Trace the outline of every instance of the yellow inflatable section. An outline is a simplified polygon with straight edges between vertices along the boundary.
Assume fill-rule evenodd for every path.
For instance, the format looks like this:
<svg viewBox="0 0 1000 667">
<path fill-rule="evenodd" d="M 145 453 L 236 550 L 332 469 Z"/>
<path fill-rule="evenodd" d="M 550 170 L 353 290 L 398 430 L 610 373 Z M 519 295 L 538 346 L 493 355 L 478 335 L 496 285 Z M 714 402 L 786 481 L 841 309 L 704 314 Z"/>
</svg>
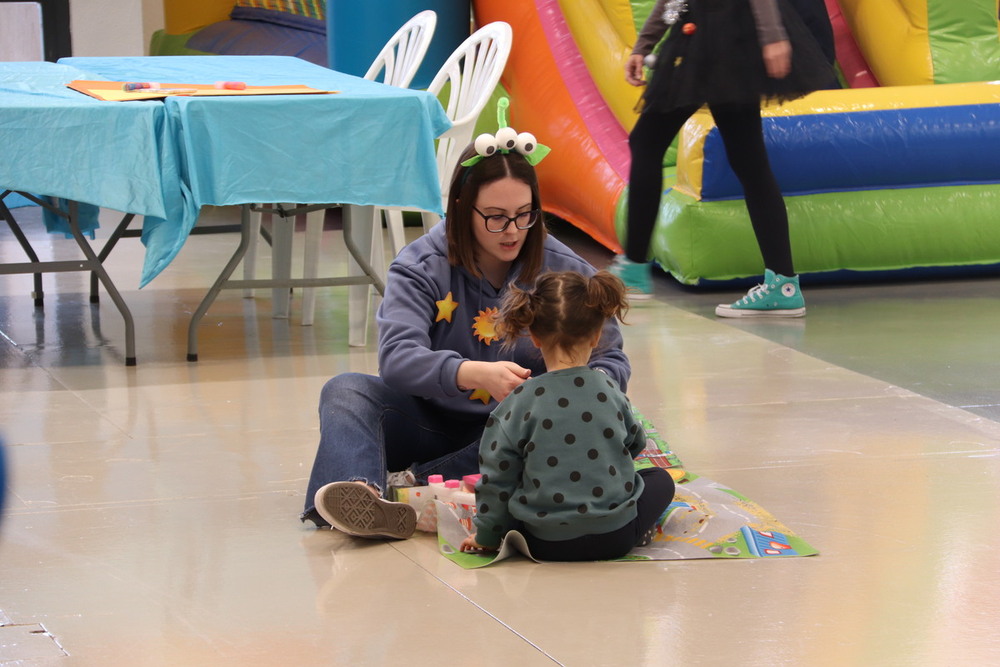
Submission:
<svg viewBox="0 0 1000 667">
<path fill-rule="evenodd" d="M 1000 27 L 997 0 L 837 0 L 842 13 L 873 74 L 882 86 L 925 85 L 993 80 L 1000 65 Z"/>
<path fill-rule="evenodd" d="M 614 115 L 626 130 L 630 131 L 637 119 L 634 109 L 642 91 L 624 80 L 624 64 L 636 40 L 637 35 L 633 16 L 632 3 L 628 0 L 560 0 L 559 4 L 566 22 L 574 37 L 583 59 L 597 87 Z"/>
<path fill-rule="evenodd" d="M 854 36 L 880 84 L 884 86 L 911 85 L 925 85 L 933 83 L 933 68 L 929 46 L 928 15 L 928 0 L 839 0 L 840 6 Z"/>
<path fill-rule="evenodd" d="M 163 4 L 165 24 L 165 31 L 170 34 L 185 34 L 199 29 L 216 22 L 227 20 L 235 4 L 235 0 L 165 0 Z"/>
</svg>

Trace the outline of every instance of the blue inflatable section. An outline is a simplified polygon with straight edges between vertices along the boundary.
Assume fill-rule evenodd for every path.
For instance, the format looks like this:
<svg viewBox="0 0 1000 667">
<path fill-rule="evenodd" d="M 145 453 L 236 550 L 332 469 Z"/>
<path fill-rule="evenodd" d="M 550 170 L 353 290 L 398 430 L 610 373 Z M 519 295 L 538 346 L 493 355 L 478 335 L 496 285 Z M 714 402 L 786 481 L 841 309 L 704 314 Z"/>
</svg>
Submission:
<svg viewBox="0 0 1000 667">
<path fill-rule="evenodd" d="M 471 3 L 466 0 L 389 0 L 377 2 L 370 0 L 329 0 L 327 6 L 327 34 L 328 66 L 335 70 L 362 77 L 384 45 L 405 22 L 422 10 L 431 9 L 437 13 L 437 26 L 428 51 L 420 68 L 410 87 L 420 89 L 426 88 L 447 58 L 470 35 Z"/>
<path fill-rule="evenodd" d="M 765 118 L 764 126 L 772 167 L 785 195 L 795 195 L 864 190 L 1000 183 L 1000 104 L 976 104 L 974 105 L 875 110 Z M 728 164 L 718 128 L 713 128 L 705 138 L 701 201 L 714 201 L 741 198 L 744 192 Z"/>
</svg>

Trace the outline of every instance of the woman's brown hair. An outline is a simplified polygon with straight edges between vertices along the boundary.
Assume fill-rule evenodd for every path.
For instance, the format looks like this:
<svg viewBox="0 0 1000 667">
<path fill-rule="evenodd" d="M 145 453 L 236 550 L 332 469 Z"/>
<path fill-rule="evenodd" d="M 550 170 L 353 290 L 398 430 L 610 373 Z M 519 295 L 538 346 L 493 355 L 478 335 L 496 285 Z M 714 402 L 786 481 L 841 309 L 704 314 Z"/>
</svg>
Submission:
<svg viewBox="0 0 1000 667">
<path fill-rule="evenodd" d="M 630 307 L 625 287 L 621 280 L 607 271 L 600 271 L 589 277 L 574 271 L 544 273 L 531 289 L 523 289 L 511 284 L 501 302 L 495 325 L 497 333 L 503 340 L 503 346 L 513 346 L 518 338 L 529 332 L 539 340 L 562 349 L 569 349 L 599 332 L 610 318 L 622 320 Z"/>
<path fill-rule="evenodd" d="M 472 225 L 476 223 L 473 210 L 480 190 L 483 186 L 506 177 L 518 180 L 528 185 L 531 190 L 531 209 L 541 209 L 538 182 L 535 170 L 519 152 L 506 153 L 498 152 L 479 161 L 470 167 L 462 167 L 460 163 L 478 154 L 471 143 L 461 154 L 450 184 L 446 214 L 446 229 L 449 262 L 455 266 L 461 266 L 476 278 L 481 276 L 475 260 L 476 243 Z M 547 233 L 544 222 L 540 220 L 529 229 L 518 258 L 523 265 L 517 280 L 526 283 L 532 283 L 542 269 L 544 257 L 544 243 Z"/>
</svg>

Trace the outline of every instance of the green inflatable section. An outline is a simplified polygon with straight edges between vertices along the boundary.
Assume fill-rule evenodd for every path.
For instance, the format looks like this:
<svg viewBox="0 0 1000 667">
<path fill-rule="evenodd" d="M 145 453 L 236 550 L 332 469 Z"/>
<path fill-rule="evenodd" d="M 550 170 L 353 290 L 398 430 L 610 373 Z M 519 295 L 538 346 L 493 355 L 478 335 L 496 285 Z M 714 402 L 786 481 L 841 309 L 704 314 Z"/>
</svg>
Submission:
<svg viewBox="0 0 1000 667">
<path fill-rule="evenodd" d="M 1000 35 L 998 31 L 998 6 L 996 0 L 928 0 L 928 26 L 931 56 L 933 63 L 934 80 L 937 84 L 984 81 L 1000 78 Z"/>
<path fill-rule="evenodd" d="M 866 189 L 855 186 L 847 190 L 785 197 L 797 272 L 815 274 L 846 270 L 863 272 L 1000 264 L 1000 183 L 954 184 L 946 172 L 927 177 L 923 182 L 935 184 Z M 672 189 L 676 179 L 675 153 L 672 149 L 664 160 L 664 194 L 650 250 L 652 259 L 685 285 L 761 276 L 764 268 L 743 199 L 704 202 Z M 934 70 L 940 83 L 1000 80 L 1000 47 L 996 0 L 928 0 L 928 14 Z M 921 152 L 922 146 L 908 141 L 906 122 L 925 124 L 924 118 L 909 119 L 896 126 L 888 124 L 884 131 L 900 135 L 898 164 L 905 165 Z M 831 143 L 839 144 L 835 135 L 811 138 L 794 144 L 805 166 L 811 158 L 810 141 L 828 150 Z M 966 123 L 995 125 L 995 110 L 978 120 L 974 109 L 967 119 L 939 129 L 943 132 L 967 132 Z M 627 188 L 617 204 L 616 228 L 620 239 L 626 239 Z M 651 2 L 632 0 L 637 26 L 649 14 Z M 982 150 L 990 151 L 999 139 L 992 130 L 985 136 Z M 876 110 L 879 105 L 868 105 L 863 102 L 850 111 Z M 856 130 L 847 124 L 837 132 L 852 134 Z M 805 113 L 825 113 L 827 109 L 817 108 Z"/>
<path fill-rule="evenodd" d="M 964 266 L 1000 263 L 1000 185 L 920 188 L 817 194 L 786 198 L 797 271 L 805 274 L 844 269 L 863 271 L 897 270 L 915 267 Z M 723 281 L 762 274 L 763 266 L 743 200 L 701 202 L 671 189 L 663 198 L 661 216 L 653 237 L 652 254 L 664 268 L 683 284 L 696 285 L 703 279 Z"/>
</svg>

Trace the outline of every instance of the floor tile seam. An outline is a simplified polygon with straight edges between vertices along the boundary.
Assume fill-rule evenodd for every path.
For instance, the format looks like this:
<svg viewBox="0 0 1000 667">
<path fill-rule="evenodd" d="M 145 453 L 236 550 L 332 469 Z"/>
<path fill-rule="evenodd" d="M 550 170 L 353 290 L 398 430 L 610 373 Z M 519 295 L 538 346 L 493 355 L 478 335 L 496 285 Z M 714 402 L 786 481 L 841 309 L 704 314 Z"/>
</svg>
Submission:
<svg viewBox="0 0 1000 667">
<path fill-rule="evenodd" d="M 917 409 L 931 413 L 942 413 L 953 412 L 962 416 L 962 420 L 953 419 L 942 415 L 942 419 L 958 423 L 994 438 L 1000 439 L 1000 422 L 991 418 L 960 407 L 939 401 L 931 397 L 904 389 L 902 394 L 889 394 L 846 396 L 816 397 L 797 400 L 737 403 L 716 403 L 705 409 L 714 410 L 734 410 L 744 408 L 756 408 L 765 407 L 819 405 L 825 403 L 855 403 L 859 401 L 884 401 L 901 400 L 914 403 L 911 409 Z M 702 412 L 702 408 L 668 408 L 662 409 L 665 413 L 696 410 Z"/>
<path fill-rule="evenodd" d="M 13 441 L 8 438 L 4 443 L 12 447 L 73 446 L 120 446 L 124 444 L 135 444 L 149 442 L 159 442 L 163 446 L 169 446 L 172 441 L 190 440 L 194 438 L 205 439 L 217 439 L 228 436 L 233 432 L 232 428 L 220 429 L 216 432 L 201 431 L 195 432 L 176 432 L 168 434 L 156 434 L 138 431 L 133 432 L 123 431 L 120 426 L 112 422 L 111 424 L 119 431 L 118 435 L 99 439 L 71 440 L 47 440 L 43 441 L 29 440 Z M 319 426 L 306 428 L 284 429 L 265 429 L 259 428 L 238 430 L 241 433 L 251 435 L 293 436 L 305 435 L 312 436 L 314 441 L 318 439 Z"/>
<path fill-rule="evenodd" d="M 674 306 L 668 303 L 664 303 L 665 307 L 714 323 L 720 327 L 724 327 L 755 338 L 768 344 L 789 350 L 794 354 L 804 356 L 848 374 L 856 375 L 881 384 L 888 390 L 895 390 L 931 401 L 939 405 L 965 412 L 976 420 L 986 420 L 995 424 L 1000 430 L 1000 421 L 974 413 L 959 406 L 947 403 L 900 385 L 895 384 L 856 369 L 849 368 L 795 348 L 772 340 L 751 332 L 744 331 L 733 325 L 720 322 L 716 319 Z"/>
<path fill-rule="evenodd" d="M 19 498 L 20 506 L 7 506 L 3 512 L 8 516 L 24 516 L 113 509 L 202 502 L 239 502 L 252 500 L 267 496 L 295 496 L 297 489 L 280 489 L 231 494 L 191 496 L 173 496 L 161 498 L 149 498 L 73 504 L 50 504 L 46 501 L 26 501 Z"/>
<path fill-rule="evenodd" d="M 742 329 L 732 324 L 719 321 L 719 319 L 685 309 L 662 301 L 660 305 L 677 313 L 709 323 L 716 329 L 723 331 L 728 335 L 735 333 L 742 337 L 752 338 L 758 345 L 786 350 L 795 355 L 800 355 L 819 363 L 828 369 L 834 369 L 845 374 L 860 376 L 883 385 L 887 388 L 901 389 L 910 393 L 917 393 L 904 387 L 899 386 L 857 370 L 843 366 L 757 334 Z M 800 376 L 800 372 L 793 371 L 786 374 L 790 376 Z"/>
<path fill-rule="evenodd" d="M 1000 445 L 994 449 L 947 452 L 939 452 L 880 454 L 873 455 L 860 453 L 855 457 L 832 461 L 828 458 L 813 461 L 803 460 L 792 461 L 788 460 L 777 460 L 763 461 L 756 465 L 736 466 L 721 468 L 712 468 L 687 465 L 687 460 L 678 453 L 684 463 L 684 469 L 694 469 L 699 476 L 713 478 L 715 474 L 780 469 L 793 469 L 826 468 L 832 465 L 846 464 L 851 465 L 873 461 L 891 461 L 895 462 L 929 460 L 944 461 L 948 459 L 963 460 L 987 458 L 1000 458 Z"/>
<path fill-rule="evenodd" d="M 913 398 L 928 398 L 915 394 L 911 396 L 901 395 L 889 395 L 878 393 L 860 393 L 853 395 L 819 396 L 796 398 L 737 402 L 722 402 L 714 403 L 706 407 L 710 409 L 740 407 L 754 407 L 811 404 L 843 402 L 874 401 L 892 400 L 899 399 L 909 400 Z"/>
<path fill-rule="evenodd" d="M 397 549 L 397 552 L 442 585 L 501 626 L 515 637 L 534 649 L 557 665 L 563 665 L 537 643 L 533 641 L 506 622 L 464 593 L 455 586 L 436 574 L 409 554 Z"/>
</svg>

